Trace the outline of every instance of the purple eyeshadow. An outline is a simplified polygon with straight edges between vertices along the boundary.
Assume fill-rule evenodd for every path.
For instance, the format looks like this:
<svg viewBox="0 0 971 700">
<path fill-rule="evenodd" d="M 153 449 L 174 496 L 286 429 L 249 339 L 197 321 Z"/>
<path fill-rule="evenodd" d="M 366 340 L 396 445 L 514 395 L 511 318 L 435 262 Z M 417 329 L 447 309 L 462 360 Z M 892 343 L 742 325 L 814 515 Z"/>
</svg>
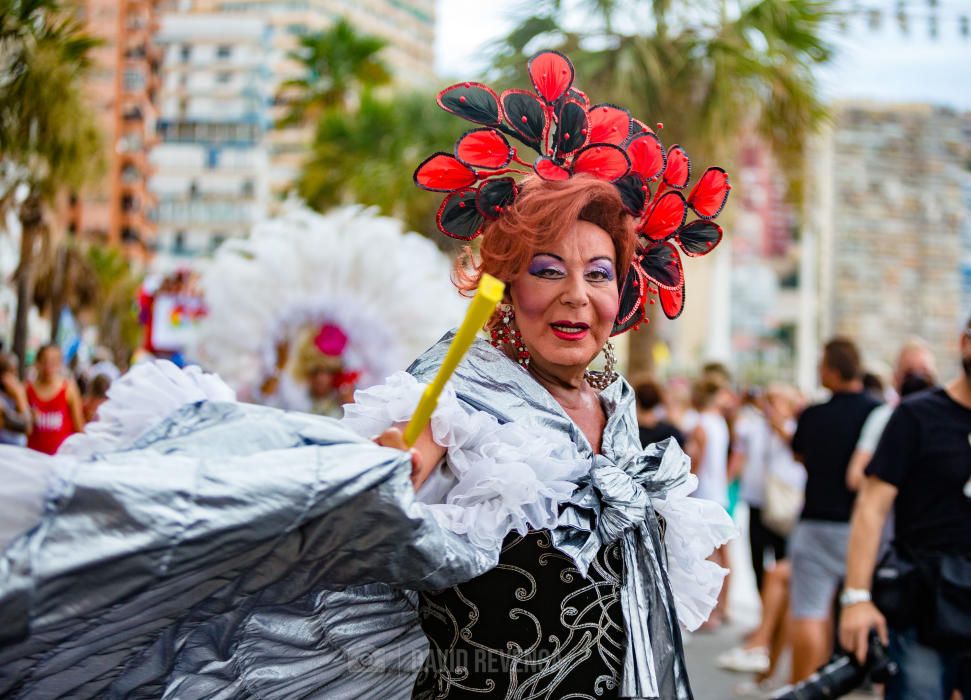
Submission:
<svg viewBox="0 0 971 700">
<path fill-rule="evenodd" d="M 614 265 L 609 261 L 603 260 L 596 265 L 591 267 L 590 269 L 602 272 L 610 282 L 615 279 Z"/>
<path fill-rule="evenodd" d="M 536 275 L 545 270 L 549 269 L 553 269 L 562 273 L 562 265 L 558 264 L 557 260 L 551 256 L 537 255 L 531 261 L 527 269 L 527 272 L 532 275 Z"/>
</svg>

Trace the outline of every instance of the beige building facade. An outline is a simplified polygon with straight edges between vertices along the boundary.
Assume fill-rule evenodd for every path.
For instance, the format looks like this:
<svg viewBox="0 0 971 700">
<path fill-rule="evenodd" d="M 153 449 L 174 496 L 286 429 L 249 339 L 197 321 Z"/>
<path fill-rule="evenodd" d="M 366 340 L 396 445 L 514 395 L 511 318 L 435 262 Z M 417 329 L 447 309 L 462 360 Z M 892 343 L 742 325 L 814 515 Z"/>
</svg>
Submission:
<svg viewBox="0 0 971 700">
<path fill-rule="evenodd" d="M 961 320 L 971 311 L 961 305 L 962 228 L 969 218 L 969 201 L 965 195 L 971 146 L 965 126 L 967 118 L 951 110 L 922 105 L 841 104 L 835 105 L 831 125 L 818 137 L 810 157 L 804 252 L 815 264 L 804 291 L 811 298 L 801 327 L 803 354 L 818 352 L 819 344 L 836 334 L 856 339 L 870 365 L 890 366 L 898 349 L 910 336 L 919 336 L 929 342 L 944 373 L 953 369 Z M 815 358 L 804 357 L 802 363 L 808 375 Z"/>
</svg>

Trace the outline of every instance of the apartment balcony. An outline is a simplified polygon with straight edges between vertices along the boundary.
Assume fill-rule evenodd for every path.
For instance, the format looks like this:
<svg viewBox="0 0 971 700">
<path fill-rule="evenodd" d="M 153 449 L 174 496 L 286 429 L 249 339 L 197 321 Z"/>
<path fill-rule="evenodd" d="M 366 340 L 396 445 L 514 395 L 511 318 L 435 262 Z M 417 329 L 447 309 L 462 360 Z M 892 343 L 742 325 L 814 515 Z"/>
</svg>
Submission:
<svg viewBox="0 0 971 700">
<path fill-rule="evenodd" d="M 138 152 L 128 152 L 120 154 L 119 165 L 122 176 L 123 185 L 133 185 L 140 181 L 147 181 L 155 172 L 155 167 L 152 163 L 146 150 Z"/>
<path fill-rule="evenodd" d="M 158 197 L 150 190 L 146 179 L 141 179 L 137 181 L 121 182 L 119 186 L 121 207 L 123 212 L 146 212 L 154 207 L 158 204 Z"/>
</svg>

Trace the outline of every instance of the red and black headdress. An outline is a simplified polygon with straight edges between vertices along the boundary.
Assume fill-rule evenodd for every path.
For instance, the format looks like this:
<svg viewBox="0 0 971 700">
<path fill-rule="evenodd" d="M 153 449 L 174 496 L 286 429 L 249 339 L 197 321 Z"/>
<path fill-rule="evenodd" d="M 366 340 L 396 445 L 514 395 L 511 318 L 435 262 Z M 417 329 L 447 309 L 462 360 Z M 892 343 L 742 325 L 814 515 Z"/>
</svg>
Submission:
<svg viewBox="0 0 971 700">
<path fill-rule="evenodd" d="M 585 94 L 573 86 L 574 66 L 565 55 L 549 50 L 532 56 L 527 67 L 536 93 L 511 88 L 499 95 L 486 85 L 475 82 L 458 83 L 439 92 L 438 103 L 444 110 L 481 125 L 458 138 L 453 153 L 437 152 L 423 161 L 414 172 L 414 182 L 425 190 L 448 193 L 437 213 L 438 228 L 446 235 L 468 241 L 480 236 L 487 221 L 496 220 L 518 195 L 520 178 L 533 174 L 555 182 L 582 172 L 615 184 L 626 210 L 637 220 L 638 241 L 630 271 L 621 288 L 621 305 L 612 334 L 617 335 L 644 322 L 649 294 L 658 296 L 663 312 L 671 319 L 679 317 L 684 307 L 684 274 L 680 251 L 689 256 L 703 256 L 715 248 L 722 239 L 722 228 L 712 221 L 723 209 L 730 190 L 728 175 L 721 167 L 708 167 L 686 197 L 683 192 L 690 181 L 691 161 L 678 144 L 665 150 L 655 131 L 620 107 L 609 104 L 592 105 Z M 506 137 L 511 137 L 540 153 L 532 164 L 522 159 Z M 687 222 L 689 209 L 698 217 Z"/>
</svg>

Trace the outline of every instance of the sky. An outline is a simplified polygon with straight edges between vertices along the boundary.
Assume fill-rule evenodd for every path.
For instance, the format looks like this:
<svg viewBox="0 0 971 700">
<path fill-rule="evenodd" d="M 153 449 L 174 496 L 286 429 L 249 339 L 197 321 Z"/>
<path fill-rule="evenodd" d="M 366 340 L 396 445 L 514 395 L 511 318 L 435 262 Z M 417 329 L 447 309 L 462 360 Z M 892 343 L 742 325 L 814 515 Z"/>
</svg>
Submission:
<svg viewBox="0 0 971 700">
<path fill-rule="evenodd" d="M 956 8 L 967 7 L 971 16 L 971 0 L 942 0 L 938 40 L 932 40 L 927 29 L 927 20 L 914 11 L 908 36 L 902 36 L 893 18 L 887 17 L 878 31 L 868 29 L 862 17 L 850 22 L 848 34 L 835 37 L 838 52 L 834 64 L 819 73 L 823 94 L 833 100 L 876 100 L 886 102 L 924 102 L 971 111 L 971 39 L 959 35 Z M 446 79 L 481 79 L 486 59 L 485 47 L 513 27 L 515 13 L 524 0 L 437 0 L 438 26 L 436 46 L 436 63 L 439 74 Z"/>
</svg>

